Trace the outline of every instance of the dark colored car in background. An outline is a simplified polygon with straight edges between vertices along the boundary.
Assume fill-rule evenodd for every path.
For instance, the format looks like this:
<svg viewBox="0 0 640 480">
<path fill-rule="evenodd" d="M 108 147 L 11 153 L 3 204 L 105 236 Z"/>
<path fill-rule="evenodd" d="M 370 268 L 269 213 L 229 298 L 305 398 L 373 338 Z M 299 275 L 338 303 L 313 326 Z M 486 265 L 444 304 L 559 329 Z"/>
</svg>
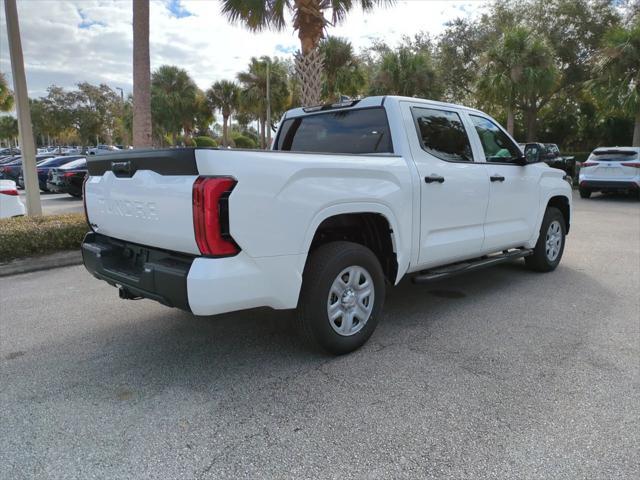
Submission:
<svg viewBox="0 0 640 480">
<path fill-rule="evenodd" d="M 519 145 L 524 152 L 526 148 L 538 150 L 540 153 L 540 160 L 549 165 L 550 167 L 562 170 L 571 177 L 574 177 L 576 172 L 575 158 L 572 156 L 562 156 L 558 147 L 556 144 L 548 143 L 530 142 L 528 143 Z"/>
<path fill-rule="evenodd" d="M 85 157 L 81 155 L 72 155 L 68 156 L 59 156 L 48 159 L 41 162 L 37 165 L 37 171 L 39 186 L 40 189 L 46 192 L 48 192 L 47 183 L 49 172 L 52 168 L 57 168 L 79 159 L 84 159 Z M 20 188 L 24 188 L 24 182 L 23 175 L 21 172 L 16 183 Z"/>
<path fill-rule="evenodd" d="M 58 193 L 67 193 L 72 196 L 80 198 L 83 193 L 83 185 L 84 179 L 87 173 L 87 163 L 86 158 L 82 157 L 58 168 L 53 168 L 49 170 L 47 182 L 47 187 L 51 192 Z"/>
<path fill-rule="evenodd" d="M 15 181 L 17 183 L 18 178 L 22 172 L 22 156 L 17 156 L 11 161 L 0 165 L 0 179 L 6 179 Z M 36 155 L 36 164 L 45 160 L 58 156 L 54 154 L 42 154 L 40 155 Z"/>
</svg>

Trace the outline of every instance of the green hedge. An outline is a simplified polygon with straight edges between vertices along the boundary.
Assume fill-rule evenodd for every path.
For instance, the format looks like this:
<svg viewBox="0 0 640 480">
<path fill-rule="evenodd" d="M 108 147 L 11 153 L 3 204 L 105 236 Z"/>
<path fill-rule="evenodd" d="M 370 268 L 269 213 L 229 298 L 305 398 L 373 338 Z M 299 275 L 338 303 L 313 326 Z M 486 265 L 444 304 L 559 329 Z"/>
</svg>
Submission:
<svg viewBox="0 0 640 480">
<path fill-rule="evenodd" d="M 65 250 L 79 249 L 84 236 L 89 229 L 83 214 L 67 214 L 63 215 L 32 217 L 21 217 L 9 218 L 0 220 L 0 262 L 6 262 L 13 259 Z"/>
<path fill-rule="evenodd" d="M 232 138 L 235 144 L 236 148 L 240 148 L 255 149 L 257 146 L 255 142 L 250 138 L 246 136 L 242 135 L 237 135 Z"/>
<path fill-rule="evenodd" d="M 218 144 L 215 139 L 212 138 L 207 136 L 199 136 L 194 138 L 195 143 L 197 147 L 216 147 L 219 145 Z"/>
</svg>

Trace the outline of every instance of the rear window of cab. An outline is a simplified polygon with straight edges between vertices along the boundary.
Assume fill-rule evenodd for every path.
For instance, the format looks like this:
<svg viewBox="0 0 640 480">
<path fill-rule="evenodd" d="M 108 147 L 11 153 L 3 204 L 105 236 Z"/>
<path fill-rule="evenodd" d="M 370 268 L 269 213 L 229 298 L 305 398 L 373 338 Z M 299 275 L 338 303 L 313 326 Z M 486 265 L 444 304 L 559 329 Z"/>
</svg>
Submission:
<svg viewBox="0 0 640 480">
<path fill-rule="evenodd" d="M 393 153 L 393 149 L 387 117 L 384 108 L 380 107 L 353 109 L 319 113 L 284 120 L 274 146 L 274 150 L 305 152 L 354 154 Z"/>
</svg>

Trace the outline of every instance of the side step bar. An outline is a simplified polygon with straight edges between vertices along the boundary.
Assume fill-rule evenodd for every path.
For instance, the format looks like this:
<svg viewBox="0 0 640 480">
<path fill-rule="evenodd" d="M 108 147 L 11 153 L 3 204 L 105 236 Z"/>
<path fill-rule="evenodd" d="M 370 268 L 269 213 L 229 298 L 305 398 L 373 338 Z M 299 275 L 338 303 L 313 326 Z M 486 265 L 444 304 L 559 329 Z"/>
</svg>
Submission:
<svg viewBox="0 0 640 480">
<path fill-rule="evenodd" d="M 418 284 L 424 283 L 449 277 L 463 273 L 491 266 L 531 255 L 534 251 L 531 249 L 514 249 L 497 254 L 463 262 L 456 263 L 421 272 L 412 277 L 412 282 Z"/>
</svg>

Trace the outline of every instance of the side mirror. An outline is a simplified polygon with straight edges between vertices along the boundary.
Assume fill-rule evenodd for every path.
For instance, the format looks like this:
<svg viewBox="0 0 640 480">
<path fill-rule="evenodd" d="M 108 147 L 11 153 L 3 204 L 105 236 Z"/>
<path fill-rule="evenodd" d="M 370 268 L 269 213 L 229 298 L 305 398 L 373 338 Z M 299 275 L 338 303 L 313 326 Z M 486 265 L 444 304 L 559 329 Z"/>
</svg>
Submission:
<svg viewBox="0 0 640 480">
<path fill-rule="evenodd" d="M 524 164 L 528 164 L 537 163 L 542 161 L 542 150 L 538 144 L 526 144 L 524 151 Z"/>
</svg>

